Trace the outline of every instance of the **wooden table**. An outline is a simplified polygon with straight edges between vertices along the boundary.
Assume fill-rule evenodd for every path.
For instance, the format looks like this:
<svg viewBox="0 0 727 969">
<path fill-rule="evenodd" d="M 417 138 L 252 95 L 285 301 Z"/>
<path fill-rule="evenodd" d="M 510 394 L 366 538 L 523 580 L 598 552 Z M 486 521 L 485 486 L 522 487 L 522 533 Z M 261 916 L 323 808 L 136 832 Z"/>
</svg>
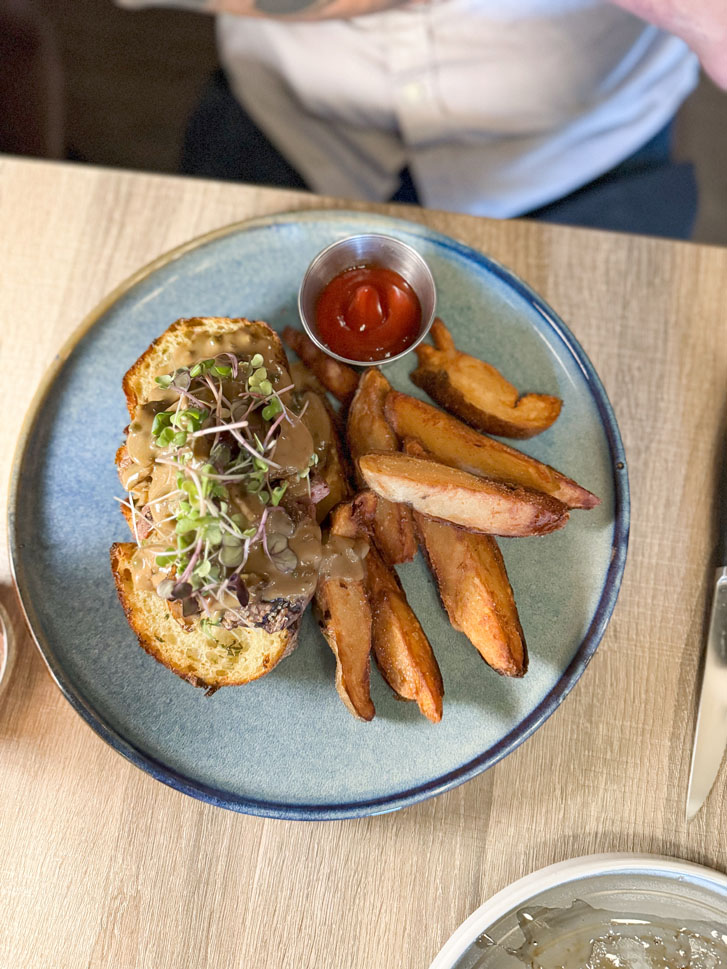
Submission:
<svg viewBox="0 0 727 969">
<path fill-rule="evenodd" d="M 689 827 L 683 817 L 695 708 L 695 693 L 713 544 L 711 520 L 718 448 L 723 447 L 727 390 L 727 250 L 517 222 L 499 222 L 411 209 L 402 213 L 484 250 L 519 273 L 561 313 L 594 362 L 615 407 L 629 459 L 633 504 L 631 544 L 623 589 L 606 637 L 574 692 L 537 734 L 495 768 L 445 795 L 391 815 L 343 822 L 297 823 L 247 817 L 213 808 L 157 783 L 110 750 L 76 715 L 51 680 L 27 633 L 20 636 L 17 667 L 0 705 L 0 966 L 27 969 L 198 969 L 295 967 L 299 969 L 423 969 L 465 916 L 506 883 L 548 863 L 596 851 L 660 852 L 727 869 L 727 770 L 723 770 L 705 808 Z M 0 345 L 2 365 L 1 477 L 7 481 L 16 435 L 34 388 L 62 342 L 103 295 L 144 263 L 186 239 L 225 223 L 276 211 L 351 204 L 289 192 L 8 159 L 0 161 Z M 0 552 L 0 593 L 17 618 L 5 547 Z"/>
</svg>

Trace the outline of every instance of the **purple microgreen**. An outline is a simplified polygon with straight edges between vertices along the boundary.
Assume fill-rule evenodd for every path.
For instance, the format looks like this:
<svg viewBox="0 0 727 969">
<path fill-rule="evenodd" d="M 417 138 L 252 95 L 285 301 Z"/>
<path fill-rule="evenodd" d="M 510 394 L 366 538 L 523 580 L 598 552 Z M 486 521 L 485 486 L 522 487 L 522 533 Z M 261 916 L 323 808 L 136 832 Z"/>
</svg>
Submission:
<svg viewBox="0 0 727 969">
<path fill-rule="evenodd" d="M 192 587 L 185 577 L 182 581 L 175 583 L 171 592 L 170 598 L 176 600 L 184 599 L 190 596 L 192 592 Z"/>
</svg>

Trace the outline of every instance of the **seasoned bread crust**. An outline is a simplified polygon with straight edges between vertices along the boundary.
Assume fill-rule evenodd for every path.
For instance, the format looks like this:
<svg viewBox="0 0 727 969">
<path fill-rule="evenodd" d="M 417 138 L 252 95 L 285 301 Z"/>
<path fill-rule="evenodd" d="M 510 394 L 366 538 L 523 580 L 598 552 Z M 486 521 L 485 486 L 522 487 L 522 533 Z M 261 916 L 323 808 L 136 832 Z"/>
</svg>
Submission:
<svg viewBox="0 0 727 969">
<path fill-rule="evenodd" d="M 251 321 L 244 318 L 204 317 L 180 318 L 154 341 L 124 376 L 122 386 L 126 399 L 129 416 L 133 418 L 140 403 L 148 400 L 151 393 L 156 389 L 155 376 L 170 371 L 172 359 L 177 350 L 187 345 L 201 332 L 211 337 L 236 331 L 243 328 L 248 332 L 253 340 L 267 340 L 270 346 L 270 361 L 288 371 L 289 366 L 283 345 L 276 333 L 264 321 Z"/>
<path fill-rule="evenodd" d="M 120 601 L 129 623 L 143 649 L 169 669 L 193 685 L 214 692 L 218 687 L 241 685 L 265 675 L 296 646 L 299 621 L 279 632 L 271 633 L 256 627 L 240 627 L 225 632 L 227 646 L 217 643 L 203 632 L 196 617 L 186 629 L 175 620 L 164 601 L 154 592 L 136 588 L 132 580 L 131 559 L 137 547 L 135 543 L 115 543 L 110 550 L 111 567 Z M 268 360 L 287 371 L 289 367 L 283 346 L 277 335 L 266 323 L 239 318 L 197 317 L 178 320 L 154 341 L 123 377 L 123 388 L 131 421 L 139 408 L 157 388 L 154 377 L 171 370 L 171 362 L 178 349 L 186 345 L 202 331 L 206 335 L 215 336 L 244 328 L 256 343 L 265 340 L 269 345 Z M 123 444 L 116 453 L 116 467 L 126 460 L 126 448 Z M 129 509 L 122 505 L 122 511 L 131 530 L 132 524 Z"/>
<path fill-rule="evenodd" d="M 193 685 L 213 690 L 223 686 L 241 685 L 263 676 L 294 648 L 297 637 L 297 626 L 272 634 L 261 629 L 240 627 L 227 632 L 232 644 L 226 647 L 218 644 L 201 631 L 196 621 L 188 632 L 173 618 L 164 601 L 154 592 L 135 588 L 132 579 L 131 560 L 137 546 L 131 543 L 114 543 L 110 551 L 111 567 L 120 601 L 129 623 L 144 650 L 173 672 Z"/>
</svg>

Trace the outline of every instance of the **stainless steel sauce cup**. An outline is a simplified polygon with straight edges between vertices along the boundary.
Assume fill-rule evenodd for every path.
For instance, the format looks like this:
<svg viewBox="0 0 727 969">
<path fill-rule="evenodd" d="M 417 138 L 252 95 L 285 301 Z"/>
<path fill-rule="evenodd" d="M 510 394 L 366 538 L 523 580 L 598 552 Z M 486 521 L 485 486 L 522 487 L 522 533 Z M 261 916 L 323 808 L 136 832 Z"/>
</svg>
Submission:
<svg viewBox="0 0 727 969">
<path fill-rule="evenodd" d="M 299 314 L 305 330 L 314 343 L 333 358 L 355 366 L 378 366 L 398 360 L 417 346 L 428 333 L 435 316 L 436 289 L 432 273 L 421 255 L 412 247 L 396 238 L 385 235 L 372 233 L 352 236 L 333 243 L 318 253 L 309 266 L 301 283 L 298 299 Z M 364 265 L 378 266 L 398 272 L 415 292 L 420 302 L 421 318 L 419 333 L 410 346 L 398 354 L 378 360 L 370 361 L 347 358 L 336 354 L 323 343 L 317 333 L 315 311 L 318 298 L 324 287 L 336 276 L 347 269 Z"/>
</svg>

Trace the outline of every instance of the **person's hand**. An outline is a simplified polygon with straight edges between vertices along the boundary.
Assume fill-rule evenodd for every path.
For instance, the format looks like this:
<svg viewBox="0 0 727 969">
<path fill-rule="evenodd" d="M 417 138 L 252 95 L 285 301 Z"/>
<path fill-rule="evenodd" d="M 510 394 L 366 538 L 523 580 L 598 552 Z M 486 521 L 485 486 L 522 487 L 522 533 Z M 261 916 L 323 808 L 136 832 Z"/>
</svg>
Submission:
<svg viewBox="0 0 727 969">
<path fill-rule="evenodd" d="M 727 0 L 611 0 L 616 4 L 644 19 L 682 38 L 698 56 L 705 71 L 720 87 L 727 89 Z"/>
</svg>

